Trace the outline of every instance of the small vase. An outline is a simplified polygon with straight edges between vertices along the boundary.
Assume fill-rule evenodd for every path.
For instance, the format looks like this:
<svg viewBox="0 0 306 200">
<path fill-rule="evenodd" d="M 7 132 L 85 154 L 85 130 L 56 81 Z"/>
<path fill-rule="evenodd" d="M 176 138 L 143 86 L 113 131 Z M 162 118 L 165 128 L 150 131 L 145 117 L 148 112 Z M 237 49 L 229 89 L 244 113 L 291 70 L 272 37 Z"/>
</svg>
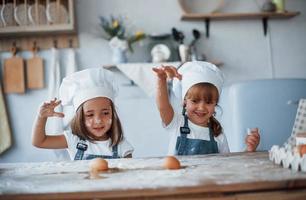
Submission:
<svg viewBox="0 0 306 200">
<path fill-rule="evenodd" d="M 119 48 L 113 48 L 112 51 L 112 60 L 114 64 L 125 63 L 127 62 L 127 54 L 126 56 L 127 51 L 125 50 L 123 50 Z"/>
<path fill-rule="evenodd" d="M 276 6 L 276 11 L 279 12 L 284 12 L 285 10 L 285 1 L 283 0 L 273 0 L 273 4 L 274 2 Z"/>
<path fill-rule="evenodd" d="M 275 3 L 270 0 L 266 1 L 263 5 L 261 10 L 264 12 L 275 12 L 276 11 L 276 7 Z"/>
</svg>

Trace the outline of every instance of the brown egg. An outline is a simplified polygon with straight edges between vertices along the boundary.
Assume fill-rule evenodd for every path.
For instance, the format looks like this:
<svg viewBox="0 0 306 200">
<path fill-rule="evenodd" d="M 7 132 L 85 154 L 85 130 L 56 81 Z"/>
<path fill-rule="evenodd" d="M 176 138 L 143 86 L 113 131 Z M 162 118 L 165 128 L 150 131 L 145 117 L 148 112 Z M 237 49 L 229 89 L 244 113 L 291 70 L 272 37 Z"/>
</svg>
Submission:
<svg viewBox="0 0 306 200">
<path fill-rule="evenodd" d="M 180 167 L 180 163 L 179 161 L 176 157 L 172 156 L 167 156 L 164 161 L 164 168 L 169 169 L 180 169 L 181 165 Z"/>
<path fill-rule="evenodd" d="M 306 144 L 301 144 L 303 145 L 299 145 L 299 151 L 301 158 L 305 153 L 306 155 Z"/>
<path fill-rule="evenodd" d="M 101 158 L 96 158 L 90 161 L 90 171 L 95 172 L 104 171 L 108 170 L 108 162 L 105 160 Z"/>
</svg>

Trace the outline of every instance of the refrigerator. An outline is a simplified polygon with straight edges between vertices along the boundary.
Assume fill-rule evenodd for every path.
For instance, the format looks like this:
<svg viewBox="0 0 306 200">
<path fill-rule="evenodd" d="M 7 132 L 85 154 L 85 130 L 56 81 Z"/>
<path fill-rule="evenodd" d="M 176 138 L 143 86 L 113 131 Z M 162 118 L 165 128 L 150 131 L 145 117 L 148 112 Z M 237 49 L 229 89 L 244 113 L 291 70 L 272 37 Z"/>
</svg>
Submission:
<svg viewBox="0 0 306 200">
<path fill-rule="evenodd" d="M 306 99 L 306 79 L 264 79 L 262 80 L 257 80 L 245 81 L 234 83 L 223 88 L 221 95 L 217 112 L 217 117 L 223 127 L 224 132 L 227 138 L 231 152 L 238 152 L 246 150 L 245 137 L 246 137 L 248 128 L 259 128 L 261 139 L 257 150 L 269 150 L 274 145 L 283 145 L 291 135 L 296 115 L 299 99 Z"/>
</svg>

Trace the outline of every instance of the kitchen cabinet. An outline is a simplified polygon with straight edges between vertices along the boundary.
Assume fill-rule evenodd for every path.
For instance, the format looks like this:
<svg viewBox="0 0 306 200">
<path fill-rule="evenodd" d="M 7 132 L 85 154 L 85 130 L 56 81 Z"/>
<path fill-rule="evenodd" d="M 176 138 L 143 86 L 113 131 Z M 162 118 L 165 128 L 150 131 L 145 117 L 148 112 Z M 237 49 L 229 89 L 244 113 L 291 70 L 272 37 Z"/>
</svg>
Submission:
<svg viewBox="0 0 306 200">
<path fill-rule="evenodd" d="M 78 43 L 76 33 L 76 26 L 74 8 L 74 0 L 3 0 L 0 4 L 0 50 L 8 51 L 13 47 L 18 47 L 19 50 L 28 50 L 32 49 L 34 42 L 36 46 L 42 49 L 46 49 L 55 46 L 59 48 L 77 47 Z"/>
<path fill-rule="evenodd" d="M 31 34 L 56 33 L 71 33 L 75 32 L 74 5 L 74 0 L 37 0 L 33 1 L 29 0 L 15 0 L 11 1 L 7 0 L 3 0 L 1 14 L 2 25 L 0 28 L 0 35 L 3 36 L 7 35 L 11 36 Z"/>
</svg>

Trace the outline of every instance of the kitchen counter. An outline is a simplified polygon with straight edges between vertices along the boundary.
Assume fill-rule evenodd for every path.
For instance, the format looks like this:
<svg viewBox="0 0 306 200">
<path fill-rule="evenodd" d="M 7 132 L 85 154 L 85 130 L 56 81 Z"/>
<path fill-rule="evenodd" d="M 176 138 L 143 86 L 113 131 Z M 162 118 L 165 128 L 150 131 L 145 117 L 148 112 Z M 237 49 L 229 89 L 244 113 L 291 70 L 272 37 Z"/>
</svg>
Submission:
<svg viewBox="0 0 306 200">
<path fill-rule="evenodd" d="M 184 198 L 235 199 L 306 199 L 306 173 L 300 172 L 295 172 L 276 165 L 268 159 L 268 152 L 257 152 L 255 153 L 238 153 L 192 156 L 184 156 L 178 157 L 183 167 L 179 170 L 167 170 L 162 168 L 164 158 L 115 159 L 113 160 L 108 160 L 110 169 L 108 171 L 100 173 L 98 177 L 90 178 L 89 167 L 89 161 L 48 162 L 36 163 L 10 163 L 0 164 L 0 199 L 90 199 L 97 198 L 132 199 L 151 198 L 159 199 Z"/>
</svg>

